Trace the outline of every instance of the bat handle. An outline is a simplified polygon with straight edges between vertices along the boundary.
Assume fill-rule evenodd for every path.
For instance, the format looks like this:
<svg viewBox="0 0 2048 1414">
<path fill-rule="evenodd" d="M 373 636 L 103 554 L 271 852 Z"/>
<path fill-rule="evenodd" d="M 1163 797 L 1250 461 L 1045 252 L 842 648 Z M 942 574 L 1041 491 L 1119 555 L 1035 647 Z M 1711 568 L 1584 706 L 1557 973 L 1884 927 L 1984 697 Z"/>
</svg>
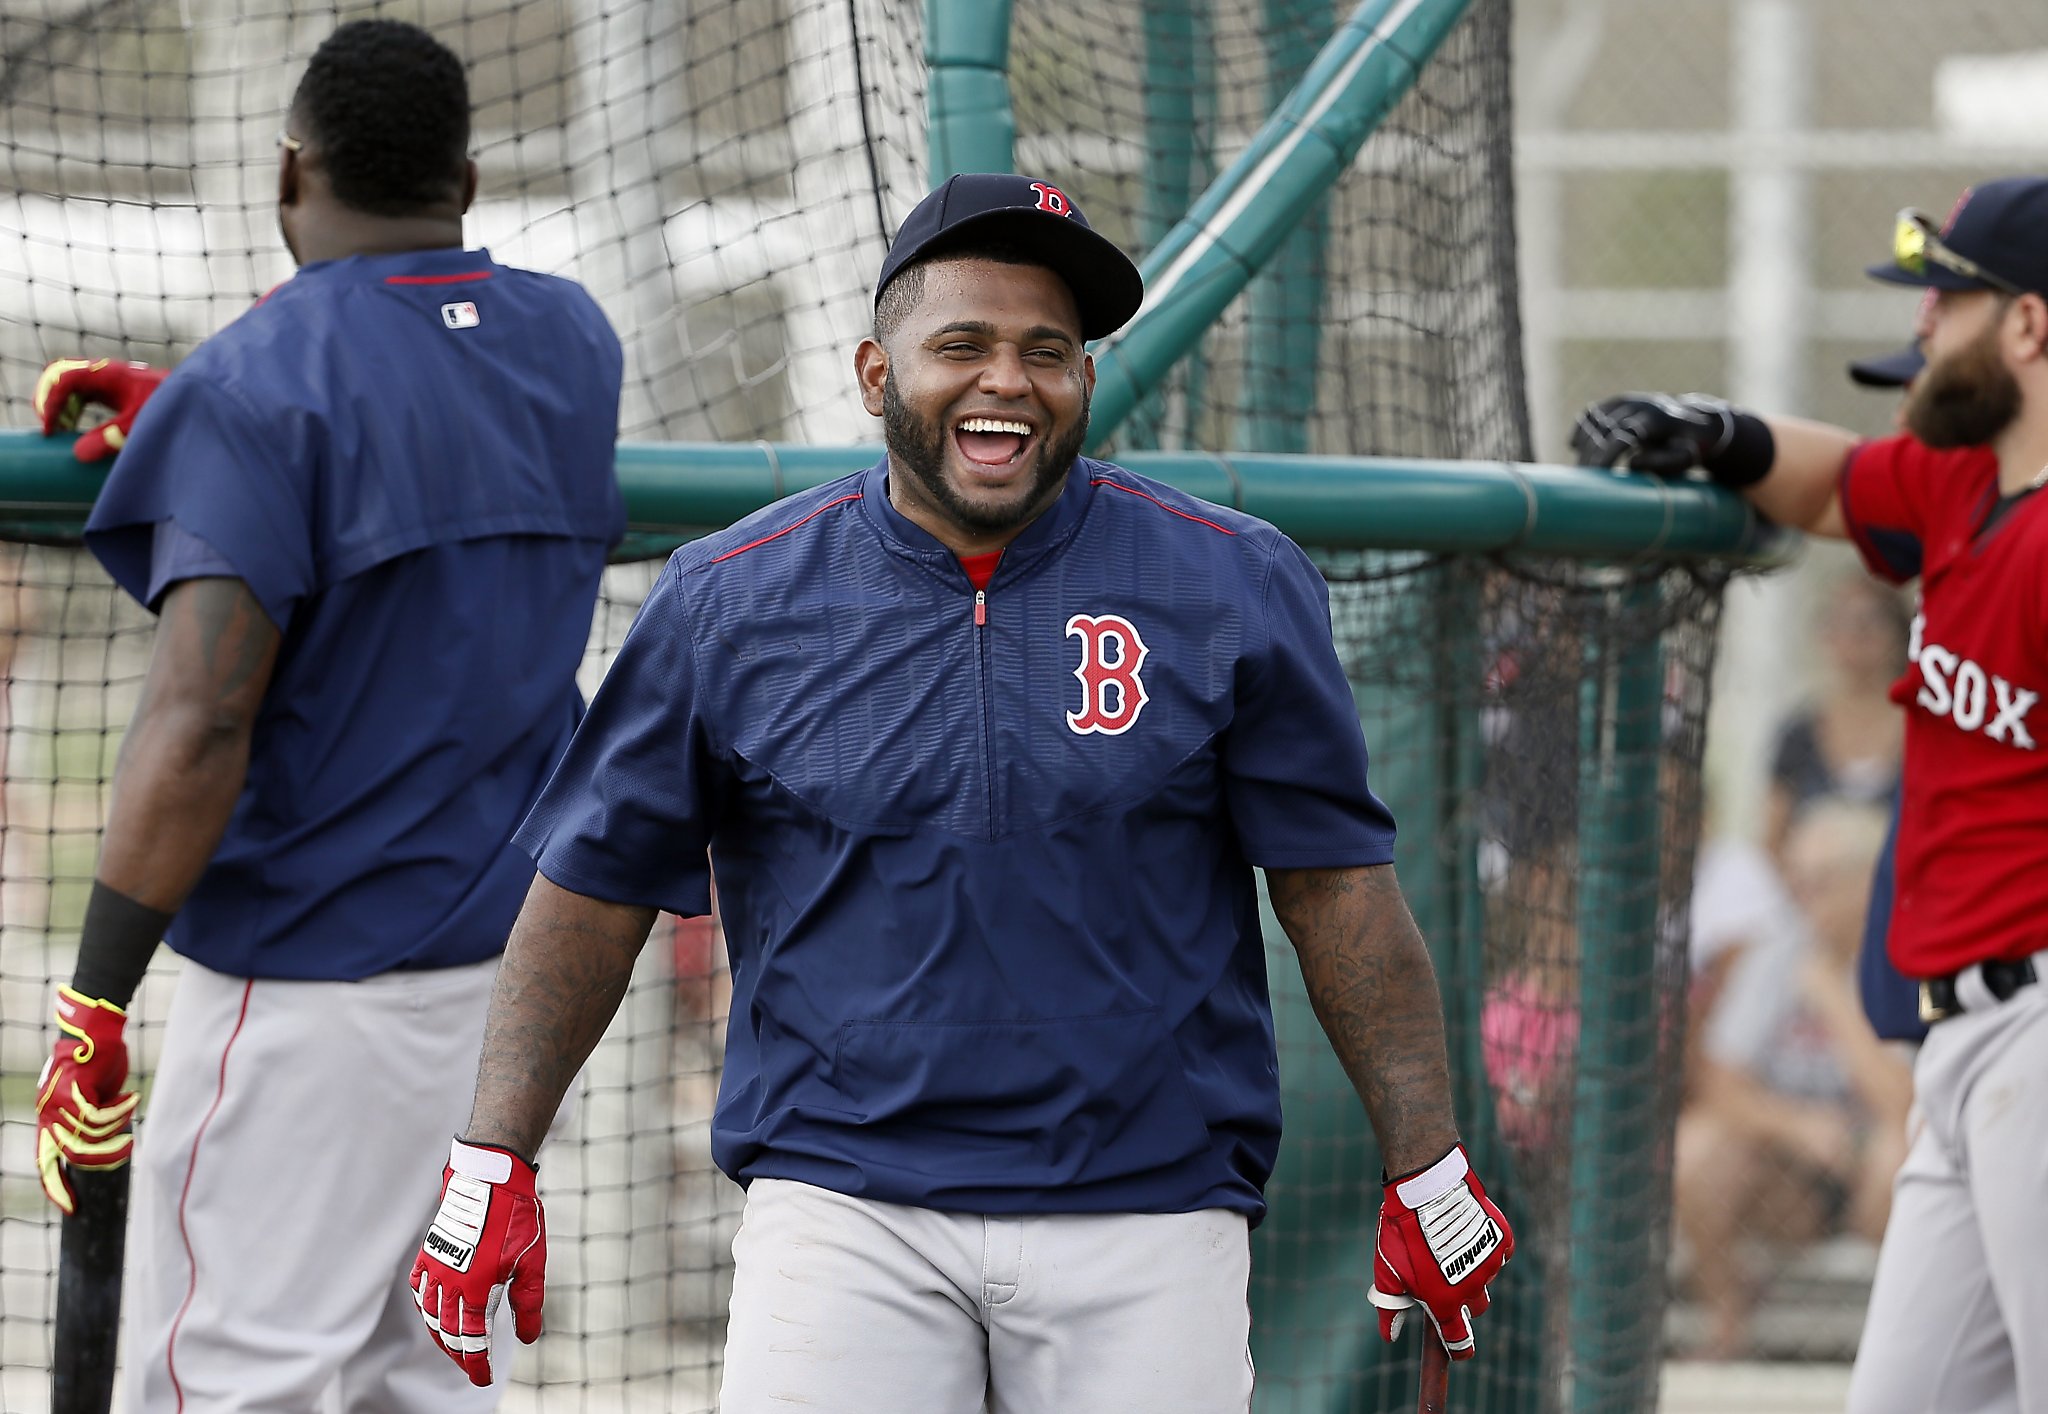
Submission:
<svg viewBox="0 0 2048 1414">
<path fill-rule="evenodd" d="M 111 1170 L 73 1169 L 70 1175 L 78 1210 L 62 1221 L 52 1371 L 51 1414 L 105 1414 L 111 1406 L 121 1294 L 130 1171 L 127 1167 Z"/>
<path fill-rule="evenodd" d="M 1417 1414 L 1442 1414 L 1446 1407 L 1450 1359 L 1449 1352 L 1435 1332 L 1426 1323 L 1421 1333 L 1423 1348 Z"/>
</svg>

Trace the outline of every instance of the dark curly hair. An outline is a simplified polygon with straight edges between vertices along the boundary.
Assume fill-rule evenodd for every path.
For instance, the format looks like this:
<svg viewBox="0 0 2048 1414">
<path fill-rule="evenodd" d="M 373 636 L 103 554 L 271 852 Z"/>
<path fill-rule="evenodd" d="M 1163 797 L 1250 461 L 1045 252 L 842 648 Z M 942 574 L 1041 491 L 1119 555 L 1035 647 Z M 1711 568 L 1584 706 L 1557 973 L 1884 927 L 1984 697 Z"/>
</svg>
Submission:
<svg viewBox="0 0 2048 1414">
<path fill-rule="evenodd" d="M 421 28 L 396 20 L 370 19 L 342 24 L 316 49 L 290 106 L 298 137 L 316 146 L 336 197 L 350 208 L 380 216 L 407 216 L 461 191 L 470 133 L 470 106 L 465 72 L 459 57 Z"/>
</svg>

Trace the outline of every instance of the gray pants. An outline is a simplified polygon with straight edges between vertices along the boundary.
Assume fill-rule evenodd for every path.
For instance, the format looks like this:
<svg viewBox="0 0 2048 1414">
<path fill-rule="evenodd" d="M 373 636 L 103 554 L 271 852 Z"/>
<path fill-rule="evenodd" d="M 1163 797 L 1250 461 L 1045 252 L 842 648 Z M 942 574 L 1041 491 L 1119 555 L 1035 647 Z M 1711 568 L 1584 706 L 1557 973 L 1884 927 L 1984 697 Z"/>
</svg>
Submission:
<svg viewBox="0 0 2048 1414">
<path fill-rule="evenodd" d="M 2048 1409 L 2048 984 L 2034 984 L 2008 1000 L 1934 1025 L 1915 1064 L 1916 1131 L 1899 1179 L 1849 1394 L 1851 1414 L 2037 1414 Z"/>
<path fill-rule="evenodd" d="M 1219 1209 L 1175 1214 L 980 1217 L 872 1202 L 793 1182 L 757 1179 L 749 1187 L 743 1221 L 733 1245 L 736 1266 L 721 1404 L 722 1414 L 903 1414 L 1121 1414 L 1246 1414 L 1254 1378 L 1248 1352 L 1249 1241 L 1245 1218 Z"/>
<path fill-rule="evenodd" d="M 124 1386 L 131 1411 L 348 1411 L 489 1411 L 497 1405 L 497 1390 L 477 1390 L 428 1337 L 406 1283 L 435 1203 L 450 1136 L 465 1122 L 496 961 L 461 968 L 392 974 L 356 983 L 250 981 L 183 964 L 136 1153 L 124 1302 Z"/>
</svg>

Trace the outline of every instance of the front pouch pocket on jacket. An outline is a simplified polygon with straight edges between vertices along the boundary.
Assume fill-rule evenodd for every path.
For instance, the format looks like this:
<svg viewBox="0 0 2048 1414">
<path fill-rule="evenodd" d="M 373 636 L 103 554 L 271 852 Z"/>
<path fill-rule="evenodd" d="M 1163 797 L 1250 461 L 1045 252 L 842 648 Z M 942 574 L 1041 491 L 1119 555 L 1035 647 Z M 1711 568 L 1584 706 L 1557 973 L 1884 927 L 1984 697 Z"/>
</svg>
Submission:
<svg viewBox="0 0 2048 1414">
<path fill-rule="evenodd" d="M 911 1022 L 855 1021 L 841 1026 L 834 1071 L 846 1108 L 862 1112 L 870 1139 L 915 1147 L 951 1181 L 1011 1186 L 1025 1173 L 1052 1184 L 1086 1184 L 1119 1179 L 1185 1162 L 1209 1148 L 1209 1130 L 1189 1091 L 1177 1047 L 1155 1010 L 1032 1021 Z"/>
</svg>

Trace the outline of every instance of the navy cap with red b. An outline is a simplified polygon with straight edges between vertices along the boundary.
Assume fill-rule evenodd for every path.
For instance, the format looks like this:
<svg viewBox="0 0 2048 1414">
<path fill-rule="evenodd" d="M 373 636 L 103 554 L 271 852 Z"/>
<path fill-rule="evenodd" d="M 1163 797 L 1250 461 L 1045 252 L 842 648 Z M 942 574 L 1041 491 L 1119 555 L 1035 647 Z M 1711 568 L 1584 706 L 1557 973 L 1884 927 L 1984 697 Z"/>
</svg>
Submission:
<svg viewBox="0 0 2048 1414">
<path fill-rule="evenodd" d="M 903 222 L 883 262 L 875 291 L 877 302 L 893 278 L 914 263 L 972 245 L 977 239 L 994 238 L 1029 252 L 1063 279 L 1074 295 L 1085 339 L 1098 339 L 1121 327 L 1143 303 L 1143 280 L 1136 266 L 1115 243 L 1094 230 L 1076 205 L 1059 187 L 1038 179 L 1012 174 L 956 174 L 919 202 Z"/>
<path fill-rule="evenodd" d="M 1938 230 L 1927 216 L 1915 211 L 1900 212 L 1895 226 L 1893 261 L 1866 268 L 1871 277 L 1891 283 L 1953 291 L 1993 289 L 2008 293 L 2031 292 L 2048 294 L 2048 178 L 2016 177 L 1984 183 L 1966 191 Z"/>
</svg>

